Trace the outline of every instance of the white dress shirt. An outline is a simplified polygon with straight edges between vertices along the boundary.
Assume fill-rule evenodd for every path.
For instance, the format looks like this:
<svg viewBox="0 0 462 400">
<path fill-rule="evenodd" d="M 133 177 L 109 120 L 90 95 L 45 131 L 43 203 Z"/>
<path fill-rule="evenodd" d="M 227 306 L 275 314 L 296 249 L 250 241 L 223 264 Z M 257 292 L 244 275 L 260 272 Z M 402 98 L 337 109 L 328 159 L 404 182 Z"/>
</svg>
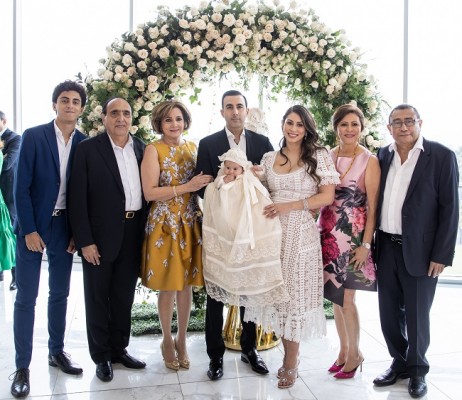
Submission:
<svg viewBox="0 0 462 400">
<path fill-rule="evenodd" d="M 72 141 L 75 134 L 75 128 L 70 136 L 66 145 L 62 132 L 57 125 L 55 119 L 54 125 L 57 142 L 58 151 L 60 168 L 60 185 L 57 199 L 55 209 L 59 209 L 62 210 L 66 209 L 66 201 L 67 179 L 67 167 L 68 169 L 70 151 L 72 146 Z"/>
<path fill-rule="evenodd" d="M 246 142 L 245 129 L 243 129 L 242 133 L 241 133 L 239 142 L 237 145 L 235 141 L 234 142 L 235 137 L 233 133 L 225 126 L 225 129 L 229 143 L 230 147 L 230 149 L 234 148 L 238 148 L 244 152 L 245 155 L 246 153 Z"/>
<path fill-rule="evenodd" d="M 139 169 L 137 160 L 133 145 L 133 140 L 130 135 L 128 141 L 123 148 L 118 146 L 113 141 L 109 134 L 108 136 L 112 145 L 117 162 L 124 190 L 125 198 L 125 211 L 136 211 L 142 208 L 142 194 Z"/>
<path fill-rule="evenodd" d="M 407 160 L 402 163 L 396 147 L 396 143 L 389 144 L 389 152 L 395 151 L 393 160 L 390 166 L 386 181 L 382 206 L 381 213 L 380 230 L 393 234 L 402 234 L 402 209 L 412 176 L 420 154 L 424 151 L 423 144 L 423 138 L 421 134 L 413 147 L 409 152 Z"/>
</svg>

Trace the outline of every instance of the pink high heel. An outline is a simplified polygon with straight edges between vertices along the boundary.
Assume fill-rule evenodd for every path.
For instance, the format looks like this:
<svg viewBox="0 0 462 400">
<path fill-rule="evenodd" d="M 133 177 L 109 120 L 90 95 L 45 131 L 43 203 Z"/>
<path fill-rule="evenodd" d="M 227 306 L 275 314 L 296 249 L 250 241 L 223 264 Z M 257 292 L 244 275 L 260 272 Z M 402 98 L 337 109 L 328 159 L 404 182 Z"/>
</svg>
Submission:
<svg viewBox="0 0 462 400">
<path fill-rule="evenodd" d="M 364 360 L 362 360 L 360 364 L 350 371 L 345 371 L 342 369 L 337 373 L 334 376 L 334 378 L 339 379 L 350 379 L 354 377 L 359 366 L 360 370 L 361 373 L 362 371 L 362 364 Z"/>
<path fill-rule="evenodd" d="M 343 367 L 345 364 L 346 363 L 341 364 L 337 364 L 337 361 L 335 361 L 332 366 L 328 369 L 328 372 L 335 373 L 340 372 Z"/>
</svg>

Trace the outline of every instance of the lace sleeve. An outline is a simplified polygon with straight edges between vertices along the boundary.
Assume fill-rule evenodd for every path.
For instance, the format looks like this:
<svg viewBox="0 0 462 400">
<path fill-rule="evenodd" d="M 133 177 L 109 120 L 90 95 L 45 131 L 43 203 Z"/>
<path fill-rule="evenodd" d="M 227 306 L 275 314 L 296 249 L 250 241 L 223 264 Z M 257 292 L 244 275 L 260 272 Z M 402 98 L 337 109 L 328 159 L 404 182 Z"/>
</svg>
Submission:
<svg viewBox="0 0 462 400">
<path fill-rule="evenodd" d="M 266 188 L 268 188 L 267 181 L 267 172 L 270 168 L 271 166 L 272 156 L 273 152 L 269 152 L 264 154 L 260 163 L 260 167 L 263 168 L 261 172 L 257 173 L 258 178 L 265 187 Z"/>
<path fill-rule="evenodd" d="M 316 173 L 321 179 L 320 185 L 338 184 L 340 183 L 339 174 L 336 169 L 330 154 L 326 149 L 321 149 L 316 151 L 317 163 L 318 163 Z"/>
</svg>

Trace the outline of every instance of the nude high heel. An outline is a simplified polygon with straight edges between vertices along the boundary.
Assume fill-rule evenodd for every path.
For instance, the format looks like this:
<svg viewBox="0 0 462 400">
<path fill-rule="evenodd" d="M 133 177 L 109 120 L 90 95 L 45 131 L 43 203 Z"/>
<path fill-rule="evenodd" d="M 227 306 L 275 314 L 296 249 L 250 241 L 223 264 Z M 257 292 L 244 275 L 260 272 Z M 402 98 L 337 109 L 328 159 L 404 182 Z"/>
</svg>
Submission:
<svg viewBox="0 0 462 400">
<path fill-rule="evenodd" d="M 161 351 L 165 366 L 170 369 L 178 371 L 180 367 L 179 361 L 176 359 L 173 361 L 169 362 L 165 360 L 164 349 L 163 344 L 163 340 L 160 345 L 160 347 Z"/>
<path fill-rule="evenodd" d="M 176 337 L 174 340 L 174 344 L 176 352 L 178 359 L 179 366 L 186 369 L 189 369 L 190 365 L 190 361 L 188 358 L 180 359 L 179 358 L 178 345 L 177 347 Z"/>
</svg>

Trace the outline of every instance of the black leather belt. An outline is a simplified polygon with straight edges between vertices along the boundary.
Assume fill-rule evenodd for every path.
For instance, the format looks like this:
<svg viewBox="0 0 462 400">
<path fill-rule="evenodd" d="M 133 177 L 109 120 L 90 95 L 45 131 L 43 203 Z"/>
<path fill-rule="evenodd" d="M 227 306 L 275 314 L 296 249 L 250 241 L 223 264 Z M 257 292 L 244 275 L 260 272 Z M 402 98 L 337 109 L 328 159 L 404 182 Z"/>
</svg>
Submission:
<svg viewBox="0 0 462 400">
<path fill-rule="evenodd" d="M 125 211 L 125 219 L 132 219 L 142 211 L 140 210 L 136 210 L 138 211 Z"/>
<path fill-rule="evenodd" d="M 53 218 L 54 217 L 58 217 L 64 214 L 66 210 L 64 209 L 54 209 L 52 213 Z"/>
<path fill-rule="evenodd" d="M 393 242 L 399 245 L 402 245 L 402 235 L 397 234 L 393 234 L 382 231 L 379 231 Z"/>
</svg>

